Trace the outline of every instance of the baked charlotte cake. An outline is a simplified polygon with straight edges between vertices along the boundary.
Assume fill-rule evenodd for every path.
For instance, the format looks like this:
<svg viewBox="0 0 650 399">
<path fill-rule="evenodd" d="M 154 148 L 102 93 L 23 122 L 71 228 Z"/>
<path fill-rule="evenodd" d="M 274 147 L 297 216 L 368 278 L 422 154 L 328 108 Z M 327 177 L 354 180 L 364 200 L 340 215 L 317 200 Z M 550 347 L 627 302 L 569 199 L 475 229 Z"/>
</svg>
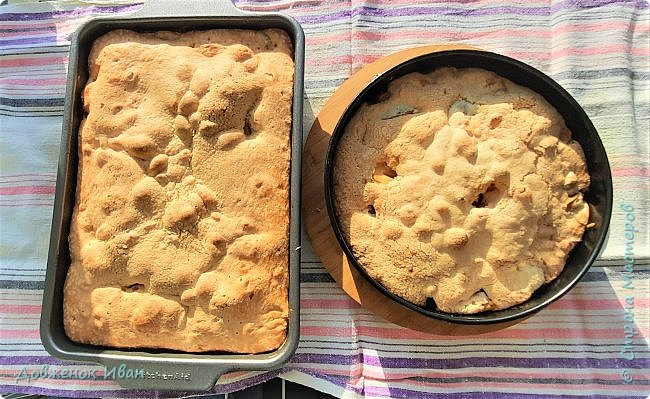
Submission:
<svg viewBox="0 0 650 399">
<path fill-rule="evenodd" d="M 184 351 L 226 351 L 242 353 L 265 352 L 279 347 L 285 341 L 288 315 L 288 248 L 290 136 L 294 70 L 292 42 L 282 30 L 261 30 L 213 30 L 182 33 L 163 32 L 139 33 L 122 30 L 111 31 L 94 42 L 89 58 L 89 79 L 83 94 L 86 116 L 80 127 L 78 180 L 69 240 L 71 263 L 64 288 L 64 325 L 68 338 L 81 343 L 130 348 L 163 348 Z"/>
<path fill-rule="evenodd" d="M 439 311 L 466 314 L 506 308 L 526 301 L 537 288 L 557 277 L 563 268 L 569 252 L 581 239 L 589 219 L 589 208 L 582 195 L 590 183 L 582 148 L 572 137 L 561 116 L 542 96 L 488 71 L 477 69 L 440 68 L 428 74 L 414 73 L 395 79 L 375 104 L 364 104 L 352 118 L 340 140 L 333 170 L 336 211 L 345 237 L 361 266 L 389 291 L 415 304 L 431 306 L 431 299 Z"/>
</svg>

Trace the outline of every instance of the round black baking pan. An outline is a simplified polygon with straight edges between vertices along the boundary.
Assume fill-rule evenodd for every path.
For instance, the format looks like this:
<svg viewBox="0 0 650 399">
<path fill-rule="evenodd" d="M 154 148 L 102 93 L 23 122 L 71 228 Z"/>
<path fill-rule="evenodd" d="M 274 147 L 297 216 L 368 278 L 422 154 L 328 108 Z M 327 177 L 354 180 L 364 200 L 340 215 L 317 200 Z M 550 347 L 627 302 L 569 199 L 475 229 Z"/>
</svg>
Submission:
<svg viewBox="0 0 650 399">
<path fill-rule="evenodd" d="M 425 54 L 408 60 L 379 75 L 359 93 L 345 111 L 334 129 L 327 153 L 324 177 L 325 197 L 329 217 L 336 237 L 349 262 L 373 285 L 389 299 L 424 315 L 437 319 L 460 324 L 489 324 L 507 322 L 530 316 L 566 294 L 582 277 L 597 257 L 606 239 L 612 208 L 613 194 L 610 168 L 604 147 L 595 128 L 584 111 L 571 95 L 552 79 L 538 70 L 520 61 L 498 54 L 477 50 L 451 50 Z M 590 207 L 590 221 L 595 226 L 586 230 L 582 239 L 569 254 L 564 269 L 556 279 L 538 289 L 527 302 L 503 310 L 489 311 L 470 315 L 446 313 L 437 310 L 432 302 L 423 307 L 412 303 L 388 291 L 382 284 L 370 277 L 356 258 L 349 243 L 345 239 L 336 211 L 334 177 L 334 164 L 340 139 L 345 134 L 346 126 L 363 103 L 376 103 L 392 81 L 411 72 L 429 73 L 439 67 L 478 68 L 491 71 L 520 85 L 527 87 L 541 95 L 561 114 L 574 139 L 580 143 L 584 151 L 592 185 L 583 195 Z"/>
</svg>

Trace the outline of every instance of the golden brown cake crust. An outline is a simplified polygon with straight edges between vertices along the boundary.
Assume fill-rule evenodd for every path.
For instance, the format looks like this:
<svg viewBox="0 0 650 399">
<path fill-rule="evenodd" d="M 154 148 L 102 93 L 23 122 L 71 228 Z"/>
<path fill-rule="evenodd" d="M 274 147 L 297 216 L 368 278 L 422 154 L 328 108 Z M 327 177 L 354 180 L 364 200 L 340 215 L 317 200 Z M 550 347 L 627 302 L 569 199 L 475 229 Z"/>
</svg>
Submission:
<svg viewBox="0 0 650 399">
<path fill-rule="evenodd" d="M 568 253 L 581 238 L 589 220 L 589 208 L 582 195 L 590 181 L 581 147 L 572 137 L 558 112 L 539 95 L 485 70 L 441 68 L 429 74 L 411 73 L 392 82 L 382 101 L 372 105 L 364 104 L 352 119 L 340 141 L 334 167 L 335 203 L 344 234 L 360 263 L 371 276 L 396 295 L 416 304 L 425 305 L 428 298 L 432 298 L 440 311 L 466 314 L 506 308 L 526 301 L 537 288 L 557 277 L 563 268 Z"/>
<path fill-rule="evenodd" d="M 73 341 L 116 347 L 164 348 L 185 351 L 222 351 L 254 353 L 276 349 L 285 341 L 288 315 L 288 254 L 290 129 L 294 70 L 292 44 L 287 34 L 279 29 L 255 30 L 213 30 L 182 33 L 162 32 L 141 34 L 123 30 L 110 31 L 95 42 L 89 58 L 89 79 L 83 95 L 86 116 L 80 129 L 78 182 L 70 236 L 71 263 L 64 289 L 64 323 L 66 332 Z"/>
</svg>

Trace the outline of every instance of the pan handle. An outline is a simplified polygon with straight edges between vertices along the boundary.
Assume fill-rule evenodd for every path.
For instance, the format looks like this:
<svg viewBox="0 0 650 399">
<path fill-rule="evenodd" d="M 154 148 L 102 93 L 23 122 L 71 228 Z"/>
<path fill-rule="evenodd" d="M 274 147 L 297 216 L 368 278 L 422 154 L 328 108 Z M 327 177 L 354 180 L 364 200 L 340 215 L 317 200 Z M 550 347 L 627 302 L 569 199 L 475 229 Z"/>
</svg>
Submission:
<svg viewBox="0 0 650 399">
<path fill-rule="evenodd" d="M 175 391 L 186 391 L 205 392 L 211 390 L 220 376 L 235 369 L 232 365 L 202 365 L 190 362 L 139 362 L 130 359 L 122 362 L 116 359 L 103 359 L 104 369 L 103 379 L 116 381 L 123 388 L 152 390 Z"/>
<path fill-rule="evenodd" d="M 144 3 L 143 7 L 132 14 L 133 17 L 173 17 L 196 16 L 244 16 L 249 14 L 248 12 L 241 10 L 235 6 L 231 0 L 188 0 L 184 1 L 174 0 L 148 0 Z"/>
</svg>

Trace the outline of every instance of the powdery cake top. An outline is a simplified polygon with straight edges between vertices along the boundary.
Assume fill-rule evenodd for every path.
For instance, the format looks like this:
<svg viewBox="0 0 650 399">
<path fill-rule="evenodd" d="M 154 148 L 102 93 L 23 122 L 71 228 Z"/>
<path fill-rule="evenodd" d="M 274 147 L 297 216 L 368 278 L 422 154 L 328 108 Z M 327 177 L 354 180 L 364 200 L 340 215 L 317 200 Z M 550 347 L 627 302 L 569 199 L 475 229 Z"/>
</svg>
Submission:
<svg viewBox="0 0 650 399">
<path fill-rule="evenodd" d="M 190 351 L 262 352 L 275 349 L 285 341 L 288 312 L 288 206 L 291 112 L 294 70 L 291 39 L 281 30 L 214 30 L 183 33 L 164 32 L 140 34 L 119 29 L 97 39 L 88 58 L 90 76 L 83 94 L 86 117 L 80 130 L 78 183 L 70 237 L 71 265 L 65 286 L 64 321 L 67 334 L 74 341 L 106 346 L 162 348 Z"/>
<path fill-rule="evenodd" d="M 369 275 L 395 294 L 415 304 L 425 305 L 430 297 L 440 311 L 467 314 L 506 308 L 526 301 L 537 288 L 557 277 L 562 270 L 569 252 L 581 239 L 589 218 L 589 207 L 582 197 L 590 182 L 581 146 L 572 138 L 560 114 L 538 94 L 486 70 L 442 68 L 428 74 L 413 73 L 395 80 L 374 105 L 364 104 L 349 123 L 340 141 L 334 167 L 336 208 L 344 234 L 359 262 Z"/>
</svg>

